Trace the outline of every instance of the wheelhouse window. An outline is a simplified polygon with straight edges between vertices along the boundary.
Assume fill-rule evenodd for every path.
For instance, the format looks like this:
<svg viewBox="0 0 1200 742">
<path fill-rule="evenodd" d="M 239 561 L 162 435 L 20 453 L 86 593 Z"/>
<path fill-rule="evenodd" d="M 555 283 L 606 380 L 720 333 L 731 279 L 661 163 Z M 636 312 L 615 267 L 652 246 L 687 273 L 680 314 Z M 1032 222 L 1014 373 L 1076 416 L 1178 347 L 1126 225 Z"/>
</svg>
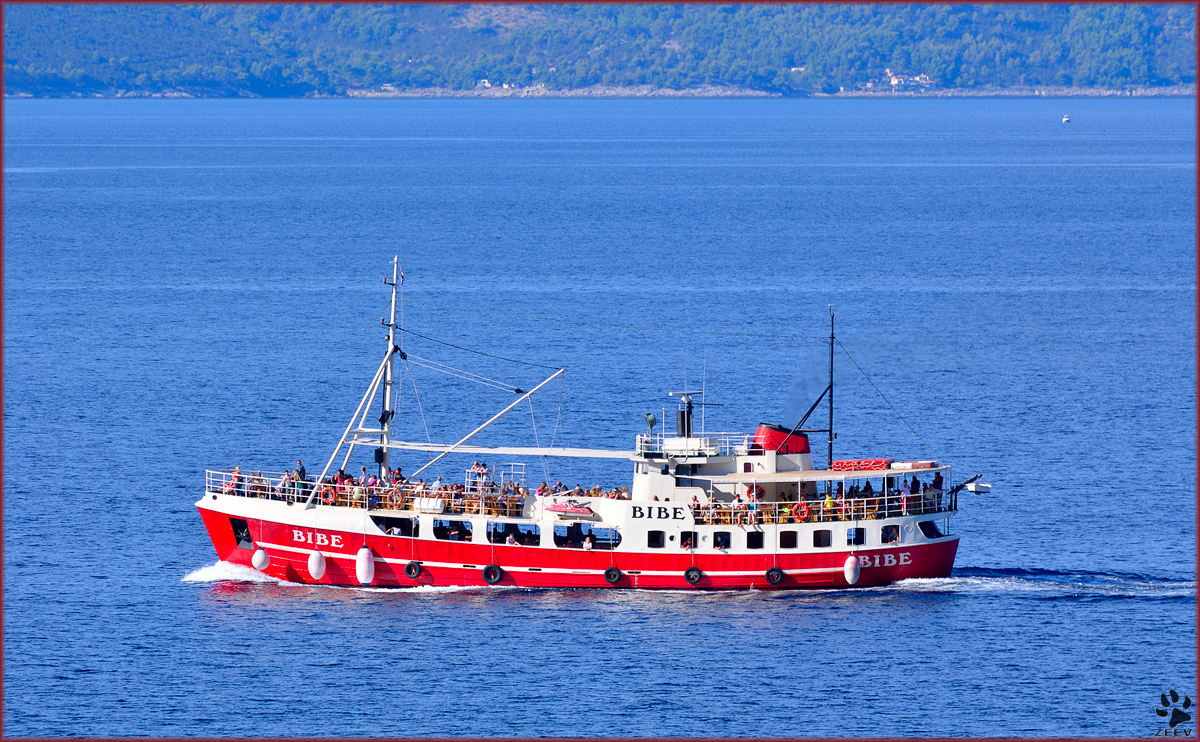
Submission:
<svg viewBox="0 0 1200 742">
<path fill-rule="evenodd" d="M 472 540 L 472 527 L 470 522 L 466 521 L 435 519 L 433 522 L 433 535 L 437 540 L 460 541 L 468 542 Z"/>
<path fill-rule="evenodd" d="M 831 546 L 831 531 L 827 529 L 820 529 L 813 532 L 813 546 L 816 548 L 826 548 Z"/>
<path fill-rule="evenodd" d="M 230 518 L 230 521 L 235 539 L 237 543 L 237 548 L 253 550 L 254 546 L 250 533 L 248 523 L 245 519 L 235 518 Z"/>
<path fill-rule="evenodd" d="M 941 538 L 943 535 L 938 528 L 934 521 L 918 521 L 918 526 L 922 533 L 927 538 L 932 539 Z"/>
<path fill-rule="evenodd" d="M 865 528 L 847 528 L 847 545 L 861 545 L 865 543 Z"/>
<path fill-rule="evenodd" d="M 621 535 L 616 529 L 599 526 L 588 523 L 572 523 L 554 525 L 554 542 L 556 547 L 588 549 L 590 539 L 590 550 L 613 550 L 621 543 Z"/>
<path fill-rule="evenodd" d="M 900 529 L 899 525 L 891 524 L 893 525 L 885 525 L 881 527 L 881 543 L 885 544 L 898 543 L 900 539 Z"/>
<path fill-rule="evenodd" d="M 491 543 L 511 545 L 530 546 L 540 546 L 540 527 L 536 525 L 488 522 L 488 539 Z"/>
<path fill-rule="evenodd" d="M 747 548 L 752 549 L 762 549 L 764 546 L 764 534 L 760 531 L 751 531 L 746 534 L 747 538 Z"/>
<path fill-rule="evenodd" d="M 779 534 L 779 542 L 780 548 L 787 549 L 793 549 L 797 548 L 797 531 L 781 531 Z"/>
<path fill-rule="evenodd" d="M 713 534 L 713 547 L 717 549 L 727 549 L 731 547 L 731 532 L 718 531 Z"/>
<path fill-rule="evenodd" d="M 665 532 L 658 530 L 650 530 L 647 535 L 647 544 L 648 548 L 665 548 Z"/>
<path fill-rule="evenodd" d="M 407 517 L 393 517 L 371 516 L 372 521 L 387 535 L 394 536 L 401 536 L 415 538 L 419 537 L 419 519 Z"/>
</svg>

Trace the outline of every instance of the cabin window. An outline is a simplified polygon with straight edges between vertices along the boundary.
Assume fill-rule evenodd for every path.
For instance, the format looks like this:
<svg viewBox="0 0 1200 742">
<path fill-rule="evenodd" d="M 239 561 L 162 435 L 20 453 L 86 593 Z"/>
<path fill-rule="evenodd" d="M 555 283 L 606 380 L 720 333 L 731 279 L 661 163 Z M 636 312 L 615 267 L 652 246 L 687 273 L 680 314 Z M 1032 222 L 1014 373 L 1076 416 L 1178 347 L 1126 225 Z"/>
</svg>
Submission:
<svg viewBox="0 0 1200 742">
<path fill-rule="evenodd" d="M 652 530 L 648 532 L 648 540 L 647 542 L 648 548 L 665 548 L 665 531 Z"/>
<path fill-rule="evenodd" d="M 847 545 L 861 545 L 865 543 L 865 528 L 847 528 Z"/>
<path fill-rule="evenodd" d="M 747 533 L 747 548 L 752 549 L 762 549 L 764 546 L 764 535 L 762 531 L 752 531 Z"/>
<path fill-rule="evenodd" d="M 697 532 L 691 531 L 682 531 L 680 534 L 680 547 L 684 549 L 693 549 L 697 547 L 699 542 Z"/>
<path fill-rule="evenodd" d="M 472 527 L 470 522 L 466 521 L 435 519 L 433 522 L 433 534 L 436 539 L 452 541 L 472 541 Z"/>
<path fill-rule="evenodd" d="M 512 535 L 518 546 L 540 546 L 540 526 L 512 523 L 504 523 L 488 522 L 488 539 L 491 543 L 500 544 L 508 544 L 508 535 Z"/>
<path fill-rule="evenodd" d="M 744 466 L 743 471 L 745 473 L 752 473 L 753 464 L 751 462 L 747 462 L 742 466 Z"/>
<path fill-rule="evenodd" d="M 826 529 L 821 529 L 813 531 L 813 546 L 816 548 L 826 548 L 831 546 L 831 531 Z"/>
<path fill-rule="evenodd" d="M 419 519 L 415 518 L 384 517 L 380 516 L 370 516 L 377 527 L 387 535 L 408 537 L 415 538 L 419 537 Z"/>
<path fill-rule="evenodd" d="M 900 540 L 900 526 L 892 524 L 894 525 L 886 525 L 881 527 L 881 543 L 887 544 L 894 543 L 898 543 Z"/>
<path fill-rule="evenodd" d="M 931 539 L 941 538 L 943 535 L 939 530 L 935 522 L 933 521 L 919 521 L 918 526 L 925 537 Z"/>
<path fill-rule="evenodd" d="M 779 534 L 779 542 L 780 548 L 791 549 L 797 548 L 797 531 L 781 531 Z"/>
<path fill-rule="evenodd" d="M 237 548 L 252 550 L 255 548 L 250 534 L 250 530 L 246 520 L 238 518 L 230 518 L 231 525 L 233 530 L 234 537 L 237 542 Z"/>
<path fill-rule="evenodd" d="M 615 529 L 596 526 L 590 523 L 577 522 L 568 524 L 558 524 L 554 526 L 554 542 L 556 547 L 563 548 L 584 548 L 585 541 L 590 534 L 593 550 L 611 550 L 617 547 L 621 540 L 621 536 Z"/>
<path fill-rule="evenodd" d="M 728 549 L 731 545 L 731 536 L 730 532 L 715 532 L 713 535 L 713 546 L 717 549 Z"/>
</svg>

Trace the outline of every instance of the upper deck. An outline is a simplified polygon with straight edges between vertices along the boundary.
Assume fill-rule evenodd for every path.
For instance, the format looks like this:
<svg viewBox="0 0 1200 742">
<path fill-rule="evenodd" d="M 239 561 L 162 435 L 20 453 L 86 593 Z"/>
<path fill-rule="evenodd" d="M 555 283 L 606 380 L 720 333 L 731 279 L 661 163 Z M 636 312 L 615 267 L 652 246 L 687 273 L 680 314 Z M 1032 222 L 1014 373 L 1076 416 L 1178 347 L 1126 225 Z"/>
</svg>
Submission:
<svg viewBox="0 0 1200 742">
<path fill-rule="evenodd" d="M 902 515 L 955 512 L 957 496 L 946 486 L 934 490 L 929 479 L 951 469 L 945 466 L 914 470 L 807 470 L 764 472 L 742 472 L 706 477 L 707 486 L 675 486 L 673 496 L 634 499 L 628 489 L 561 491 L 539 496 L 527 491 L 508 494 L 490 491 L 496 483 L 468 475 L 466 485 L 411 483 L 373 487 L 306 482 L 283 482 L 284 472 L 257 472 L 237 475 L 230 471 L 206 470 L 206 492 L 303 504 L 309 501 L 324 506 L 396 513 L 423 513 L 488 516 L 494 518 L 520 521 L 619 520 L 605 517 L 609 501 L 627 501 L 631 506 L 683 508 L 696 523 L 737 525 L 741 523 L 776 524 L 802 522 L 834 522 L 892 517 Z M 916 494 L 899 489 L 897 479 L 916 474 L 927 477 L 922 492 Z M 593 515 L 550 511 L 549 506 L 571 500 L 592 509 Z M 864 491 L 854 483 L 878 480 L 880 484 Z"/>
</svg>

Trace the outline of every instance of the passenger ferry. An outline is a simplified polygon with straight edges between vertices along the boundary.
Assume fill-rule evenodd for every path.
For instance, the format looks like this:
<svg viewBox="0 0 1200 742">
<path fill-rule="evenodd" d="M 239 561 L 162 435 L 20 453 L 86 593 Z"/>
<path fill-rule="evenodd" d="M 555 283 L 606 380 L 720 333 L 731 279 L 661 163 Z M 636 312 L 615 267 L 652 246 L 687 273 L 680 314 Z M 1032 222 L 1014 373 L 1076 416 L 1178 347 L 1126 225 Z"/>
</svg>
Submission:
<svg viewBox="0 0 1200 742">
<path fill-rule="evenodd" d="M 647 414 L 648 429 L 628 451 L 549 447 L 483 447 L 469 444 L 472 438 L 563 373 L 561 369 L 511 404 L 453 445 L 393 440 L 393 361 L 408 358 L 397 344 L 396 304 L 398 260 L 393 261 L 387 352 L 320 476 L 293 482 L 282 472 L 207 471 L 204 496 L 196 503 L 220 560 L 251 566 L 281 580 L 310 584 L 389 587 L 494 585 L 533 588 L 627 588 L 687 590 L 818 589 L 878 586 L 907 578 L 949 577 L 960 537 L 950 532 L 961 484 L 951 487 L 952 469 L 935 461 L 897 461 L 887 458 L 833 460 L 833 315 L 830 311 L 830 383 L 794 428 L 762 423 L 753 433 L 712 433 L 693 430 L 696 391 L 672 392 L 678 406 L 674 434 L 653 430 L 657 421 Z M 466 470 L 462 483 L 424 482 L 420 474 L 451 453 L 497 457 L 584 457 L 625 460 L 633 471 L 630 486 L 603 492 L 598 489 L 549 492 L 531 487 L 524 464 Z M 345 468 L 356 446 L 371 448 L 376 484 L 331 477 L 340 454 Z M 398 451 L 437 454 L 402 482 L 392 480 L 391 454 Z M 828 444 L 828 469 L 814 469 L 809 436 L 822 433 Z M 826 428 L 802 428 L 822 400 L 827 400 L 830 415 Z M 380 415 L 370 413 L 381 396 Z"/>
</svg>

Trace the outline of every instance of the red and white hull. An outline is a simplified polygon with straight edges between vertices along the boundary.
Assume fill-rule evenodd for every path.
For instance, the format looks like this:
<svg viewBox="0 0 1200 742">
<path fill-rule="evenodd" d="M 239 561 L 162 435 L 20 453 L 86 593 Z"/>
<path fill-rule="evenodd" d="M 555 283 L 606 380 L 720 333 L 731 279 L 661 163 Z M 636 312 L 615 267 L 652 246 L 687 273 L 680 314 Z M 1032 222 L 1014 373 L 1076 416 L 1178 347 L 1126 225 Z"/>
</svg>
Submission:
<svg viewBox="0 0 1200 742">
<path fill-rule="evenodd" d="M 220 560 L 249 566 L 258 546 L 270 557 L 262 572 L 288 582 L 361 587 L 355 559 L 365 543 L 375 563 L 369 586 L 395 588 L 422 586 L 485 586 L 484 568 L 493 564 L 502 570 L 496 585 L 533 588 L 611 588 L 728 590 L 745 589 L 822 589 L 850 587 L 846 566 L 848 555 L 857 558 L 860 572 L 853 587 L 882 586 L 902 579 L 948 577 L 952 572 L 959 536 L 927 539 L 912 525 L 916 517 L 820 524 L 733 526 L 732 530 L 764 530 L 764 544 L 778 544 L 778 531 L 788 529 L 806 531 L 817 527 L 898 524 L 903 534 L 908 524 L 908 543 L 833 547 L 818 550 L 748 549 L 635 549 L 593 550 L 557 548 L 552 544 L 525 546 L 390 536 L 379 533 L 366 510 L 319 506 L 305 511 L 304 505 L 210 493 L 197 504 Z M 309 557 L 319 549 L 325 559 L 325 572 L 316 580 L 309 572 Z M 253 543 L 238 543 L 230 517 L 246 521 Z M 719 528 L 728 532 L 730 526 L 707 526 L 689 521 L 678 525 L 698 533 Z M 772 567 L 783 571 L 783 580 L 772 586 L 765 575 Z M 407 576 L 404 568 L 414 561 L 421 566 L 416 579 Z M 692 585 L 684 575 L 692 567 L 700 570 L 701 578 Z M 605 571 L 615 566 L 621 574 L 614 584 L 605 579 Z"/>
</svg>

